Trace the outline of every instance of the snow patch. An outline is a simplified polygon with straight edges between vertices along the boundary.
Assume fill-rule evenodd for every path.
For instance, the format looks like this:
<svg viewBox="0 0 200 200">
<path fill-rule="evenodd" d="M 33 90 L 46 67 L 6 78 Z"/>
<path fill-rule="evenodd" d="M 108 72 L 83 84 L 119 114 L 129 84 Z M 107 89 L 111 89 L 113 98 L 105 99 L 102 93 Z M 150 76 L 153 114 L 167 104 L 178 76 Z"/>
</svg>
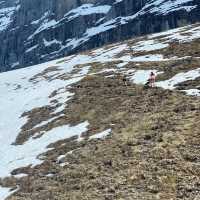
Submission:
<svg viewBox="0 0 200 200">
<path fill-rule="evenodd" d="M 13 190 L 12 192 L 10 188 L 1 187 L 0 185 L 0 198 L 1 200 L 5 200 L 7 198 L 15 192 L 18 190 Z"/>
<path fill-rule="evenodd" d="M 47 151 L 53 149 L 47 146 L 60 140 L 61 140 L 69 138 L 73 136 L 80 135 L 84 132 L 87 131 L 87 127 L 89 124 L 88 122 L 84 122 L 82 123 L 72 127 L 68 125 L 60 126 L 62 127 L 57 127 L 49 131 L 44 134 L 39 138 L 36 139 L 30 138 L 25 144 L 16 146 L 12 145 L 6 147 L 6 150 L 4 144 L 4 152 L 2 155 L 2 147 L 1 150 L 1 160 L 0 173 L 0 177 L 3 178 L 10 176 L 11 172 L 15 169 L 23 167 L 30 165 L 33 167 L 42 163 L 42 160 L 39 159 L 38 156 Z"/>
<path fill-rule="evenodd" d="M 54 44 L 58 44 L 61 45 L 62 43 L 62 42 L 55 39 L 50 41 L 48 41 L 45 39 L 43 39 L 44 44 L 47 48 L 48 47 Z"/>
<path fill-rule="evenodd" d="M 175 89 L 177 84 L 190 80 L 194 80 L 199 77 L 200 77 L 200 68 L 186 72 L 183 72 L 175 75 L 175 76 L 168 80 L 162 81 L 156 83 L 156 86 L 161 87 L 165 89 Z"/>
<path fill-rule="evenodd" d="M 98 6 L 94 6 L 94 4 L 83 4 L 83 5 L 77 8 L 73 9 L 67 13 L 66 13 L 64 17 L 67 17 L 69 21 L 70 20 L 71 20 L 80 16 L 95 14 L 107 14 L 111 8 L 111 6 L 107 5 Z"/>
<path fill-rule="evenodd" d="M 9 8 L 4 8 L 0 9 L 0 31 L 2 31 L 6 29 L 7 29 L 7 28 L 10 24 L 12 21 L 12 17 L 17 7 L 7 7 Z"/>
<path fill-rule="evenodd" d="M 135 70 L 133 73 L 133 74 L 130 78 L 131 81 L 136 84 L 145 84 L 148 80 L 150 76 L 150 73 L 153 72 L 156 74 L 162 73 L 157 71 L 158 70 Z"/>
<path fill-rule="evenodd" d="M 136 45 L 132 47 L 132 50 L 137 51 L 148 51 L 159 50 L 165 48 L 169 46 L 169 44 L 165 44 L 163 43 L 157 42 L 154 40 L 147 40 L 145 41 L 141 41 L 137 43 L 136 44 Z"/>
<path fill-rule="evenodd" d="M 38 45 L 35 45 L 26 50 L 25 53 L 28 53 L 32 51 L 38 47 L 40 45 L 36 44 Z"/>
<path fill-rule="evenodd" d="M 200 90 L 198 89 L 187 89 L 189 90 L 184 90 L 182 91 L 186 92 L 187 95 L 195 96 L 199 96 L 200 98 Z"/>
<path fill-rule="evenodd" d="M 170 59 L 164 59 L 162 54 L 148 54 L 148 55 L 133 57 L 129 55 L 121 57 L 121 58 L 118 59 L 121 60 L 122 60 L 126 62 L 153 62 L 166 61 Z"/>
<path fill-rule="evenodd" d="M 95 139 L 103 139 L 109 135 L 110 135 L 112 130 L 110 129 L 108 129 L 104 131 L 96 134 L 89 137 L 90 140 Z"/>
<path fill-rule="evenodd" d="M 192 0 L 177 0 L 173 1 L 169 0 L 168 1 L 164 0 L 151 0 L 149 4 L 146 5 L 144 9 L 151 13 L 161 14 L 165 15 L 171 12 L 179 10 L 187 10 L 185 11 L 189 12 L 197 7 L 197 5 L 190 6 L 185 4 L 192 2 L 194 1 Z"/>
</svg>

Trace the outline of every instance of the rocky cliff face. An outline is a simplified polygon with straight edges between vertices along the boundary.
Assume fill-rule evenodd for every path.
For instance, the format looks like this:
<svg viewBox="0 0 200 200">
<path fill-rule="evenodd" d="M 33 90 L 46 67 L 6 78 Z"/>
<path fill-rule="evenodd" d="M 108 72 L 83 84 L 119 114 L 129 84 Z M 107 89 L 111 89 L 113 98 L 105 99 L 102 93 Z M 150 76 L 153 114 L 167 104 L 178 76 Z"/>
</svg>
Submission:
<svg viewBox="0 0 200 200">
<path fill-rule="evenodd" d="M 133 1 L 127 0 L 37 0 L 33 1 L 23 0 L 0 1 L 0 71 L 5 71 L 43 62 L 48 60 L 80 51 L 97 47 L 109 43 L 148 33 L 156 32 L 196 22 L 200 20 L 200 4 L 199 0 L 135 0 Z"/>
</svg>

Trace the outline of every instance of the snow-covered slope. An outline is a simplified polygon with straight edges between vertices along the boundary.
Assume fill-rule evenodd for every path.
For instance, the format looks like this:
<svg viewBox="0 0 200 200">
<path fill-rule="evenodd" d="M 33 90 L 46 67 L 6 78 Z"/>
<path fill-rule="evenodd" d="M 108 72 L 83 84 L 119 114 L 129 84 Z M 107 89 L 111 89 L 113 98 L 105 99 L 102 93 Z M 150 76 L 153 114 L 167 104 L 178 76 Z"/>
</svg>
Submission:
<svg viewBox="0 0 200 200">
<path fill-rule="evenodd" d="M 29 67 L 0 74 L 0 171 L 0 200 L 21 189 L 17 182 L 28 175 L 28 171 L 22 169 L 28 167 L 30 170 L 43 164 L 46 159 L 46 154 L 50 151 L 57 151 L 52 144 L 71 138 L 76 142 L 106 137 L 112 132 L 113 126 L 102 128 L 101 131 L 91 129 L 90 121 L 86 118 L 80 119 L 72 123 L 67 118 L 67 111 L 63 111 L 72 104 L 76 89 L 81 88 L 81 80 L 96 76 L 104 76 L 112 79 L 119 75 L 126 75 L 132 84 L 144 84 L 147 80 L 151 71 L 154 71 L 157 75 L 157 80 L 156 85 L 165 89 L 185 91 L 188 95 L 200 96 L 200 54 L 199 54 L 200 26 L 198 23 L 193 25 L 156 34 L 138 38 L 107 46 L 80 54 L 74 55 L 42 64 Z M 84 136 L 89 129 L 93 130 L 89 138 Z M 6 182 L 6 178 L 14 178 L 14 183 Z M 64 157 L 60 154 L 58 160 Z M 14 190 L 8 190 L 9 186 Z"/>
<path fill-rule="evenodd" d="M 87 0 L 73 1 L 56 1 L 50 0 L 46 1 L 36 0 L 34 3 L 23 0 L 9 0 L 8 2 L 4 1 L 0 2 L 0 66 L 0 71 L 5 71 L 17 68 L 28 66 L 46 61 L 84 50 L 101 46 L 105 44 L 118 41 L 136 36 L 170 29 L 200 21 L 200 8 L 198 0 L 134 0 L 136 1 L 123 0 L 117 1 L 113 0 L 105 1 L 103 0 L 99 1 L 95 0 L 91 1 Z"/>
</svg>

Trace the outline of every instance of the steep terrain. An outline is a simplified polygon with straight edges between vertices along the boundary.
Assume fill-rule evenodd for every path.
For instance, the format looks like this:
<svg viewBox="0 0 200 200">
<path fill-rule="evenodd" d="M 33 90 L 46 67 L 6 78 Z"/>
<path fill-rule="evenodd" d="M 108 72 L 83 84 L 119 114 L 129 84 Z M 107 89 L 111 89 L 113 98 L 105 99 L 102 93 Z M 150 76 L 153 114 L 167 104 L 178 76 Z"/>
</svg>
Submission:
<svg viewBox="0 0 200 200">
<path fill-rule="evenodd" d="M 94 200 L 113 200 L 120 199 L 153 200 L 157 199 L 166 200 L 200 200 L 200 145 L 200 100 L 200 23 L 185 27 L 129 40 L 42 64 L 0 74 L 0 200 L 15 200 L 67 200 Z M 157 74 L 156 88 L 147 88 L 143 86 L 152 70 Z M 123 82 L 124 74 L 128 81 L 127 87 Z"/>
<path fill-rule="evenodd" d="M 110 43 L 149 33 L 157 32 L 170 29 L 197 22 L 200 20 L 200 4 L 199 0 L 135 0 L 133 1 L 127 0 L 39 0 L 29 1 L 31 0 L 9 0 L 5 1 L 1 0 L 0 3 L 0 71 L 5 71 L 28 66 L 71 54 L 85 50 L 101 46 Z"/>
</svg>

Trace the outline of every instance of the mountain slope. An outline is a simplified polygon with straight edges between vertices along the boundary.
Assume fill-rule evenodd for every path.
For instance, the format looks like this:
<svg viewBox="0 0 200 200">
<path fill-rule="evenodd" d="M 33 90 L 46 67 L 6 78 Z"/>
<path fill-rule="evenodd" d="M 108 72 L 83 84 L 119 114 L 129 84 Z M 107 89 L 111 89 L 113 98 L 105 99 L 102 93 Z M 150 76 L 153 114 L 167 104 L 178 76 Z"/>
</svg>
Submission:
<svg viewBox="0 0 200 200">
<path fill-rule="evenodd" d="M 44 1 L 42 0 L 37 0 L 33 2 L 25 0 L 11 0 L 7 1 L 0 1 L 0 64 L 1 66 L 0 71 L 5 71 L 40 63 L 55 58 L 92 48 L 101 46 L 105 44 L 118 41 L 132 37 L 149 33 L 157 32 L 177 27 L 200 21 L 200 5 L 198 0 L 137 0 L 133 1 L 125 0 L 111 0 L 107 1 L 103 0 L 73 0 L 68 1 L 62 0 L 57 1 L 53 0 Z"/>
<path fill-rule="evenodd" d="M 0 125 L 0 199 L 18 200 L 37 199 L 138 199 L 199 199 L 199 138 L 200 104 L 199 100 L 200 92 L 200 57 L 199 52 L 200 24 L 189 26 L 110 45 L 83 53 L 74 55 L 39 65 L 0 74 L 0 116 L 1 120 Z M 143 86 L 152 70 L 157 74 L 156 88 L 147 89 Z M 129 84 L 125 86 L 122 80 L 125 74 Z"/>
</svg>

